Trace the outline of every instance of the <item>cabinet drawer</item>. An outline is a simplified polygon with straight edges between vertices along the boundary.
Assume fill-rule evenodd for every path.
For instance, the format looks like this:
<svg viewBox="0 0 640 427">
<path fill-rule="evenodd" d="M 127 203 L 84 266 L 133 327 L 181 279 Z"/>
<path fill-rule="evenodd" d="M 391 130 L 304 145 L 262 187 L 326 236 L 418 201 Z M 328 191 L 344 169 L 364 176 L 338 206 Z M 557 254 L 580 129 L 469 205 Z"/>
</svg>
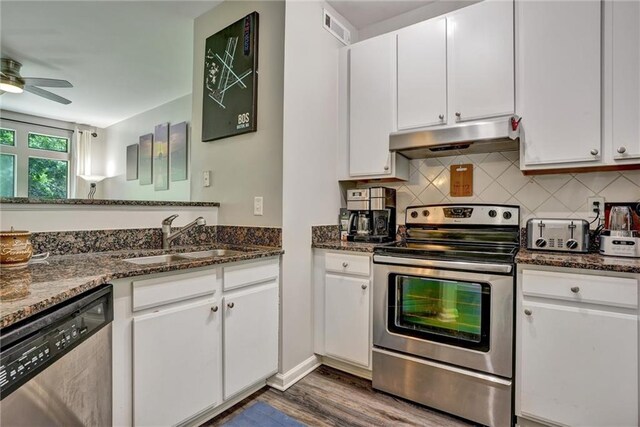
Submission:
<svg viewBox="0 0 640 427">
<path fill-rule="evenodd" d="M 196 297 L 215 293 L 217 275 L 215 271 L 206 271 L 180 274 L 150 279 L 136 280 L 132 282 L 132 295 L 133 311 L 141 310 L 161 305 L 185 300 Z"/>
<path fill-rule="evenodd" d="M 638 280 L 631 278 L 608 277 L 568 273 L 563 273 L 529 270 L 523 270 L 522 277 L 522 289 L 523 295 L 559 299 L 565 300 L 630 308 L 638 308 Z"/>
<path fill-rule="evenodd" d="M 357 275 L 370 276 L 370 258 L 366 256 L 351 255 L 345 254 L 327 253 L 325 259 L 325 267 L 326 271 L 331 272 L 344 273 Z"/>
<path fill-rule="evenodd" d="M 272 259 L 264 261 L 255 261 L 223 268 L 223 286 L 225 291 L 245 286 L 277 280 L 279 273 L 279 259 Z"/>
</svg>

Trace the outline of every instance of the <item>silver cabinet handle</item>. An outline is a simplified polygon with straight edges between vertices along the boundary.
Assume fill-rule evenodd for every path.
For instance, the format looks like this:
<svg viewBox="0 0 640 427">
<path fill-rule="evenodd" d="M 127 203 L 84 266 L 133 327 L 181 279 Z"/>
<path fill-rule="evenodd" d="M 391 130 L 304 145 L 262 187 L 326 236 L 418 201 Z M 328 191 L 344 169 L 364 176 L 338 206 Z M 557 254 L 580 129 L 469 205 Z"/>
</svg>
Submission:
<svg viewBox="0 0 640 427">
<path fill-rule="evenodd" d="M 532 315 L 532 311 L 529 309 L 525 309 L 524 312 L 525 315 L 530 316 Z"/>
<path fill-rule="evenodd" d="M 230 309 L 234 308 L 235 304 L 232 302 L 231 302 L 227 304 L 227 307 Z"/>
<path fill-rule="evenodd" d="M 217 312 L 219 308 L 217 307 L 219 306 L 212 306 L 211 309 L 211 311 L 215 313 L 216 312 Z"/>
<path fill-rule="evenodd" d="M 593 149 L 590 151 L 591 155 L 595 156 L 598 155 L 599 151 L 597 149 Z"/>
<path fill-rule="evenodd" d="M 344 268 L 347 268 L 349 264 L 347 262 L 343 262 L 342 265 Z"/>
<path fill-rule="evenodd" d="M 441 114 L 438 116 L 440 120 L 444 120 L 444 116 L 445 115 Z"/>
<path fill-rule="evenodd" d="M 369 285 L 363 284 L 362 283 L 361 288 L 364 290 L 366 290 L 368 286 Z"/>
<path fill-rule="evenodd" d="M 571 287 L 570 290 L 574 293 L 578 293 L 580 290 L 581 289 L 577 286 L 573 287 Z"/>
<path fill-rule="evenodd" d="M 461 114 L 460 112 L 456 112 L 455 115 L 459 120 L 461 118 Z"/>
<path fill-rule="evenodd" d="M 618 154 L 619 153 L 622 154 L 626 152 L 626 147 L 622 146 L 617 149 Z"/>
<path fill-rule="evenodd" d="M 384 170 L 387 171 L 389 170 L 389 166 L 384 166 Z"/>
</svg>

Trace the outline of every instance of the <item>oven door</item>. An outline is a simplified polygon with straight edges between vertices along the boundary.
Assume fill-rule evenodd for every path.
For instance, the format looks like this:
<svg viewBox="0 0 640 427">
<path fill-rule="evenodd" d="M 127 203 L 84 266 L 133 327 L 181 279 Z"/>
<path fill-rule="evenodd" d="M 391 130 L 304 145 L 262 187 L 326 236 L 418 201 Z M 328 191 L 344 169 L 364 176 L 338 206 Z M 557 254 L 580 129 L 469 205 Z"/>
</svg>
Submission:
<svg viewBox="0 0 640 427">
<path fill-rule="evenodd" d="M 398 258 L 379 256 L 374 258 L 374 309 L 373 342 L 375 346 L 510 378 L 513 374 L 512 355 L 513 338 L 514 282 L 513 273 L 506 273 L 505 265 L 497 265 L 496 272 L 504 268 L 504 273 L 454 271 L 417 265 L 401 265 Z M 427 264 L 422 260 L 402 259 L 402 264 Z"/>
</svg>

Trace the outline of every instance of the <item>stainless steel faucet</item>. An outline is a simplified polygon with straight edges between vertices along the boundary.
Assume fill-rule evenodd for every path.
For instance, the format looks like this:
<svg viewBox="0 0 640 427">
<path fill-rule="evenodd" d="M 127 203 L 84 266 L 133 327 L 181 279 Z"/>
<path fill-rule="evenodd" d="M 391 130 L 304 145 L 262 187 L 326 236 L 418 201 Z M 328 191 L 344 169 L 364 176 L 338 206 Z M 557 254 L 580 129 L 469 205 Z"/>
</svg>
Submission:
<svg viewBox="0 0 640 427">
<path fill-rule="evenodd" d="M 179 215 L 172 215 L 162 220 L 162 245 L 163 249 L 169 249 L 172 241 L 181 235 L 198 225 L 206 226 L 206 220 L 202 217 L 198 217 L 193 221 L 171 234 L 171 227 L 173 220 Z"/>
</svg>

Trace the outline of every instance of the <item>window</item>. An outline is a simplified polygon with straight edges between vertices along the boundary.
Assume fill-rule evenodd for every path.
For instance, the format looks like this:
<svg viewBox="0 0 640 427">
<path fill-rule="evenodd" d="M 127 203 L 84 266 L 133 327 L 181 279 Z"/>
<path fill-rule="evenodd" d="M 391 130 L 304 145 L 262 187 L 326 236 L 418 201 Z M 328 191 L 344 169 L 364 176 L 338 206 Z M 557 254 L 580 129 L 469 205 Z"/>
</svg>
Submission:
<svg viewBox="0 0 640 427">
<path fill-rule="evenodd" d="M 42 158 L 30 157 L 28 165 L 28 193 L 29 197 L 40 198 L 67 198 L 68 178 L 68 161 Z"/>
<path fill-rule="evenodd" d="M 0 197 L 15 197 L 15 156 L 11 154 L 6 154 L 2 153 L 4 154 L 0 154 Z"/>
<path fill-rule="evenodd" d="M 0 128 L 0 144 L 2 145 L 15 146 L 15 130 L 3 128 Z"/>
<path fill-rule="evenodd" d="M 71 139 L 73 132 L 64 128 L 52 127 L 5 118 L 0 118 L 0 197 L 27 197 L 51 199 L 66 198 L 72 194 L 72 189 L 70 177 L 74 175 L 72 170 L 73 166 L 71 155 L 72 148 Z"/>
<path fill-rule="evenodd" d="M 46 150 L 60 152 L 68 152 L 68 147 L 69 139 L 67 138 L 53 136 L 34 133 L 28 133 L 28 147 L 35 149 Z"/>
</svg>

